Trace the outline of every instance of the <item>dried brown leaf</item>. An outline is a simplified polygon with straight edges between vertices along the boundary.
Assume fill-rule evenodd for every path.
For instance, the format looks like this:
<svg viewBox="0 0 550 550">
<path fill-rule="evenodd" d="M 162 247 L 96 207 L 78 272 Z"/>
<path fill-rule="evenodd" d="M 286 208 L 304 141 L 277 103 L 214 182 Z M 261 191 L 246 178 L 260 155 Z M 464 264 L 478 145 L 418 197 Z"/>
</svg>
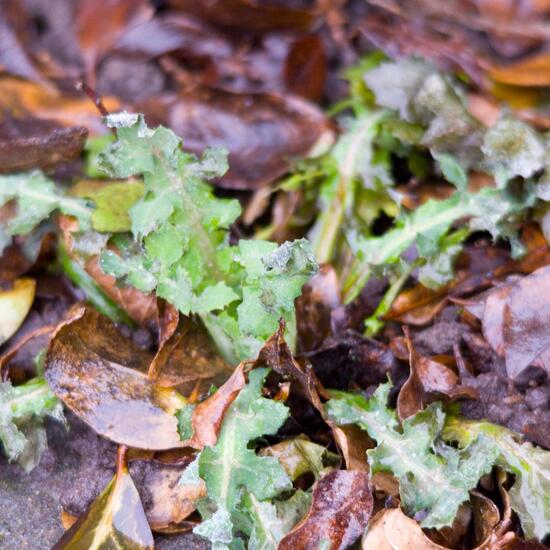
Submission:
<svg viewBox="0 0 550 550">
<path fill-rule="evenodd" d="M 177 429 L 177 421 L 174 413 L 185 404 L 185 399 L 177 392 L 168 388 L 161 388 L 150 381 L 145 374 L 151 357 L 118 332 L 113 324 L 105 317 L 96 312 L 81 307 L 74 311 L 70 318 L 59 326 L 50 343 L 45 363 L 45 375 L 51 388 L 64 404 L 101 435 L 118 443 L 143 449 L 160 450 L 182 446 Z"/>
<path fill-rule="evenodd" d="M 311 507 L 305 518 L 287 535 L 282 539 L 279 545 L 279 550 L 294 550 L 298 548 L 305 550 L 317 550 L 323 541 L 328 541 L 330 550 L 337 550 L 347 548 L 360 537 L 371 515 L 373 507 L 373 499 L 369 482 L 369 476 L 365 472 L 338 470 L 330 473 L 321 478 L 314 487 Z"/>
</svg>

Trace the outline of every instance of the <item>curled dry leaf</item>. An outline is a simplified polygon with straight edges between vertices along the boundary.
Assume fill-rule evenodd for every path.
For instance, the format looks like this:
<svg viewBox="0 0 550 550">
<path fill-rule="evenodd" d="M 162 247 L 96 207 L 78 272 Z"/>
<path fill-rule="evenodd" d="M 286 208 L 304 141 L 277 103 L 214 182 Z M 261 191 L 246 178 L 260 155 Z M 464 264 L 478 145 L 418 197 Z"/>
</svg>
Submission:
<svg viewBox="0 0 550 550">
<path fill-rule="evenodd" d="M 445 547 L 439 545 L 431 541 L 424 533 L 418 523 L 404 514 L 400 508 L 382 510 L 375 515 L 370 522 L 363 538 L 361 546 L 362 550 L 445 550 Z"/>
<path fill-rule="evenodd" d="M 244 374 L 244 370 L 246 363 L 240 363 L 231 376 L 221 388 L 205 400 L 197 405 L 193 411 L 191 418 L 191 426 L 193 430 L 192 436 L 183 442 L 183 445 L 190 446 L 198 449 L 202 449 L 206 446 L 215 446 L 223 419 L 227 410 L 239 394 L 246 382 Z"/>
<path fill-rule="evenodd" d="M 76 126 L 64 128 L 53 120 L 46 120 L 30 117 L 15 118 L 8 115 L 0 119 L 0 172 L 6 173 L 29 170 L 35 168 L 48 169 L 67 162 L 76 158 L 80 155 L 84 147 L 87 135 L 86 127 Z"/>
<path fill-rule="evenodd" d="M 479 394 L 475 389 L 461 386 L 457 374 L 447 366 L 437 360 L 422 356 L 416 351 L 410 337 L 409 331 L 405 327 L 406 341 L 409 353 L 410 375 L 400 391 L 397 402 L 397 409 L 400 419 L 408 418 L 420 411 L 431 402 L 442 400 L 449 402 L 462 398 L 477 399 Z"/>
<path fill-rule="evenodd" d="M 152 550 L 154 545 L 153 538 L 139 495 L 130 475 L 127 466 L 125 456 L 126 449 L 122 447 L 119 451 L 117 457 L 117 470 L 115 476 L 86 512 L 63 536 L 51 550 L 88 550 L 94 548 L 123 548 L 131 550 Z"/>
<path fill-rule="evenodd" d="M 36 287 L 36 283 L 33 279 L 27 278 L 21 278 L 14 281 L 12 288 L 7 290 L 0 290 L 0 309 L 1 313 L 0 326 L 0 345 L 7 341 L 20 327 L 28 313 L 34 300 Z"/>
<path fill-rule="evenodd" d="M 282 539 L 279 545 L 279 550 L 293 550 L 299 548 L 305 550 L 316 550 L 323 544 L 331 550 L 337 550 L 347 548 L 359 538 L 367 524 L 373 509 L 373 499 L 369 482 L 369 476 L 364 472 L 338 470 L 329 473 L 320 479 L 314 487 L 311 507 L 305 518 L 287 535 Z"/>
<path fill-rule="evenodd" d="M 150 356 L 120 334 L 109 320 L 95 311 L 79 307 L 67 321 L 60 325 L 50 343 L 45 362 L 45 375 L 54 393 L 78 416 L 87 423 L 99 434 L 118 443 L 142 449 L 161 450 L 182 446 L 177 429 L 176 411 L 185 405 L 185 399 L 173 389 L 159 387 L 150 381 L 146 374 Z"/>
<path fill-rule="evenodd" d="M 218 182 L 220 186 L 236 189 L 254 189 L 273 182 L 287 171 L 292 159 L 321 153 L 332 143 L 334 135 L 326 117 L 317 107 L 300 98 L 289 95 L 285 97 L 273 94 L 242 94 L 201 87 L 179 96 L 162 96 L 135 106 L 136 112 L 144 112 L 149 126 L 160 124 L 170 127 L 177 134 L 183 138 L 184 149 L 200 155 L 206 147 L 222 147 L 229 151 L 229 170 Z"/>
<path fill-rule="evenodd" d="M 206 495 L 205 483 L 187 484 L 180 483 L 181 476 L 188 464 L 172 464 L 166 465 L 152 460 L 130 464 L 130 471 L 136 480 L 138 479 L 134 474 L 134 468 L 138 472 L 142 471 L 142 480 L 138 487 L 143 487 L 145 513 L 150 526 L 154 532 L 165 533 L 181 532 L 189 530 L 193 524 L 185 521 L 195 511 L 196 501 Z"/>
</svg>

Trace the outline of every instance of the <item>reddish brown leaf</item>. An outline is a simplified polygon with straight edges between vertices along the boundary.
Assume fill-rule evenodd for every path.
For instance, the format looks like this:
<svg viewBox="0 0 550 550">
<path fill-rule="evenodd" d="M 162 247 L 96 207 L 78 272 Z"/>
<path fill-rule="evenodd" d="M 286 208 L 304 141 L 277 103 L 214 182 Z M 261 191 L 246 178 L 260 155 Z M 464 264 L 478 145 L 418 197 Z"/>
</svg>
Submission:
<svg viewBox="0 0 550 550">
<path fill-rule="evenodd" d="M 209 446 L 215 445 L 222 421 L 228 408 L 236 398 L 246 382 L 244 374 L 245 363 L 241 363 L 235 370 L 232 375 L 222 387 L 212 395 L 197 405 L 193 412 L 191 420 L 191 425 L 193 429 L 193 434 L 191 438 L 183 442 L 183 445 L 189 446 L 199 449 Z"/>
<path fill-rule="evenodd" d="M 296 40 L 287 55 L 284 72 L 285 80 L 288 90 L 296 94 L 314 101 L 320 101 L 324 90 L 326 75 L 326 57 L 321 39 L 315 35 L 306 35 Z"/>
<path fill-rule="evenodd" d="M 271 5 L 253 0 L 214 0 L 198 3 L 193 0 L 170 0 L 169 4 L 188 13 L 222 27 L 226 27 L 258 32 L 262 32 L 280 29 L 287 29 L 308 30 L 316 20 L 314 12 L 303 10 L 293 9 L 282 6 Z"/>
<path fill-rule="evenodd" d="M 220 186 L 238 189 L 254 189 L 273 182 L 287 171 L 293 158 L 306 156 L 317 148 L 330 144 L 333 139 L 333 132 L 325 116 L 317 107 L 300 98 L 289 95 L 284 97 L 273 94 L 241 94 L 200 87 L 180 96 L 168 95 L 156 97 L 134 106 L 135 111 L 145 113 L 149 126 L 161 124 L 168 126 L 183 138 L 183 145 L 186 150 L 199 154 L 207 147 L 223 147 L 229 151 L 229 172 L 218 182 Z"/>
<path fill-rule="evenodd" d="M 397 402 L 397 409 L 400 419 L 404 419 L 415 414 L 423 409 L 428 404 L 435 401 L 443 400 L 448 402 L 463 398 L 477 399 L 479 394 L 474 389 L 459 385 L 459 380 L 454 371 L 439 361 L 422 356 L 414 349 L 408 330 L 405 331 L 409 351 L 410 375 L 400 391 Z"/>
<path fill-rule="evenodd" d="M 142 449 L 161 450 L 182 446 L 177 429 L 177 421 L 174 413 L 186 403 L 183 397 L 174 390 L 159 387 L 150 382 L 145 373 L 152 357 L 121 335 L 107 318 L 94 311 L 79 307 L 68 320 L 60 325 L 50 343 L 45 363 L 45 375 L 52 390 L 73 412 L 100 434 L 118 443 Z"/>
<path fill-rule="evenodd" d="M 146 0 L 78 0 L 75 10 L 76 15 L 74 24 L 76 36 L 81 50 L 85 68 L 86 78 L 89 84 L 93 86 L 95 82 L 95 71 L 96 65 L 101 58 L 115 43 L 128 27 L 135 26 L 149 19 L 153 13 L 152 5 Z M 98 24 L 98 17 L 101 17 L 101 24 Z"/>
<path fill-rule="evenodd" d="M 72 127 L 64 128 L 54 121 L 28 117 L 24 118 L 14 118 L 8 115 L 0 123 L 0 173 L 5 172 L 25 171 L 34 168 L 48 169 L 76 158 L 80 155 L 84 147 L 87 136 L 87 130 L 83 127 Z"/>
<path fill-rule="evenodd" d="M 160 386 L 176 388 L 182 394 L 188 396 L 193 392 L 199 396 L 207 392 L 212 385 L 219 387 L 227 381 L 234 371 L 233 367 L 224 362 L 218 353 L 209 335 L 200 321 L 184 317 L 173 336 L 164 347 L 164 364 L 159 363 L 162 361 L 158 353 L 154 360 L 160 368 L 157 381 Z"/>
<path fill-rule="evenodd" d="M 361 536 L 371 515 L 373 507 L 373 499 L 368 474 L 363 472 L 338 470 L 330 473 L 321 478 L 314 487 L 312 505 L 306 517 L 287 535 L 282 539 L 279 545 L 279 550 L 317 550 L 323 540 L 328 540 L 330 550 L 337 550 L 347 548 Z"/>
</svg>

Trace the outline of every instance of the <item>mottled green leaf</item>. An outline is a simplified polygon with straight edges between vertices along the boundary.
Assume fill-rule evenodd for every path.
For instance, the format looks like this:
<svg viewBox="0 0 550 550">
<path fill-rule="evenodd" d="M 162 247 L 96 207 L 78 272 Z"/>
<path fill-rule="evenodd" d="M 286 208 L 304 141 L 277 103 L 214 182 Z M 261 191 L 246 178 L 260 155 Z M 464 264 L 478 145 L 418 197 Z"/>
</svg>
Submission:
<svg viewBox="0 0 550 550">
<path fill-rule="evenodd" d="M 490 441 L 491 446 L 498 451 L 497 465 L 514 474 L 517 478 L 509 492 L 512 509 L 518 514 L 524 532 L 527 538 L 537 537 L 540 541 L 550 533 L 550 452 L 533 446 L 530 442 L 524 442 L 519 435 L 503 427 L 482 421 L 475 421 L 449 415 L 446 420 L 443 435 L 444 439 L 458 442 L 461 447 L 469 447 L 475 439 L 482 436 Z"/>
<path fill-rule="evenodd" d="M 30 471 L 38 464 L 42 452 L 47 447 L 45 431 L 42 424 L 43 419 L 46 415 L 63 421 L 63 409 L 61 403 L 50 389 L 44 377 L 38 377 L 18 386 L 12 386 L 10 382 L 0 382 L 0 439 L 7 457 L 20 463 L 26 471 Z"/>
<path fill-rule="evenodd" d="M 480 477 L 490 471 L 497 457 L 496 449 L 488 438 L 481 436 L 474 439 L 462 451 L 440 442 L 440 435 L 444 425 L 445 415 L 439 404 L 434 404 L 411 418 L 403 421 L 400 431 L 396 413 L 387 408 L 386 402 L 390 384 L 380 385 L 371 399 L 343 392 L 332 392 L 332 397 L 327 404 L 327 411 L 331 419 L 340 424 L 356 423 L 378 442 L 375 448 L 367 452 L 372 474 L 381 471 L 390 472 L 399 479 L 401 500 L 405 511 L 411 515 L 421 512 L 426 513 L 421 526 L 428 528 L 439 528 L 451 525 L 460 505 L 469 498 L 469 491 L 476 486 Z"/>
</svg>

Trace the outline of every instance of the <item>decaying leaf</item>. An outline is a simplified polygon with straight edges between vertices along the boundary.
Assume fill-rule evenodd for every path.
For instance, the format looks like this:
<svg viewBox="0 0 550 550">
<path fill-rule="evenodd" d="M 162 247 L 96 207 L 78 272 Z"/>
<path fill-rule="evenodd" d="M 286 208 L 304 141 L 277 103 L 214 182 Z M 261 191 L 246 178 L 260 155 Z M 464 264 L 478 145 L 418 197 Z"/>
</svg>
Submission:
<svg viewBox="0 0 550 550">
<path fill-rule="evenodd" d="M 422 410 L 429 403 L 442 400 L 449 402 L 463 398 L 475 399 L 479 396 L 476 390 L 460 385 L 457 374 L 450 368 L 433 358 L 424 357 L 417 352 L 407 330 L 405 334 L 409 353 L 410 375 L 400 391 L 397 403 L 397 409 L 400 420 L 411 416 Z"/>
<path fill-rule="evenodd" d="M 327 474 L 320 479 L 314 487 L 311 507 L 305 518 L 287 535 L 281 541 L 278 548 L 282 550 L 293 550 L 297 548 L 313 550 L 324 546 L 332 550 L 345 549 L 355 542 L 361 535 L 371 515 L 373 506 L 373 499 L 368 474 L 360 472 L 338 470 Z"/>
<path fill-rule="evenodd" d="M 424 533 L 416 521 L 408 517 L 399 508 L 381 510 L 370 521 L 362 541 L 361 546 L 362 550 L 442 550 L 446 548 L 431 541 Z"/>
<path fill-rule="evenodd" d="M 93 548 L 124 548 L 130 550 L 152 550 L 154 545 L 153 538 L 139 495 L 128 470 L 125 456 L 126 450 L 123 446 L 119 451 L 117 457 L 117 470 L 115 476 L 86 512 L 63 536 L 51 550 L 89 550 Z"/>
<path fill-rule="evenodd" d="M 83 150 L 87 135 L 86 128 L 77 126 L 64 128 L 54 121 L 29 117 L 23 118 L 8 117 L 0 118 L 0 173 L 5 173 L 30 170 L 38 168 L 47 169 L 66 163 L 77 158 Z"/>
<path fill-rule="evenodd" d="M 307 436 L 304 435 L 287 439 L 274 445 L 262 449 L 259 454 L 262 456 L 272 456 L 277 458 L 290 478 L 294 481 L 303 474 L 310 472 L 317 478 L 324 473 L 326 469 L 338 464 L 339 460 L 339 456 L 330 452 L 324 447 L 309 440 Z"/>
<path fill-rule="evenodd" d="M 54 393 L 76 414 L 100 434 L 118 443 L 138 448 L 159 450 L 182 446 L 177 429 L 177 422 L 174 413 L 186 403 L 185 399 L 173 389 L 158 387 L 147 378 L 147 368 L 152 357 L 119 333 L 108 319 L 93 311 L 80 308 L 65 322 L 61 324 L 51 340 L 45 362 L 45 375 Z"/>
<path fill-rule="evenodd" d="M 15 280 L 11 289 L 5 290 L 0 290 L 0 310 L 2 313 L 0 323 L 0 344 L 2 344 L 14 334 L 22 324 L 30 309 L 34 300 L 36 285 L 35 280 L 28 278 L 21 278 Z"/>
<path fill-rule="evenodd" d="M 212 395 L 194 407 L 189 405 L 178 413 L 180 424 L 179 430 L 183 440 L 183 444 L 202 450 L 205 446 L 212 446 L 216 444 L 218 434 L 221 428 L 227 410 L 238 396 L 245 384 L 244 368 L 245 364 L 241 363 L 235 370 L 229 379 Z M 192 415 L 189 422 L 188 414 Z"/>
</svg>

